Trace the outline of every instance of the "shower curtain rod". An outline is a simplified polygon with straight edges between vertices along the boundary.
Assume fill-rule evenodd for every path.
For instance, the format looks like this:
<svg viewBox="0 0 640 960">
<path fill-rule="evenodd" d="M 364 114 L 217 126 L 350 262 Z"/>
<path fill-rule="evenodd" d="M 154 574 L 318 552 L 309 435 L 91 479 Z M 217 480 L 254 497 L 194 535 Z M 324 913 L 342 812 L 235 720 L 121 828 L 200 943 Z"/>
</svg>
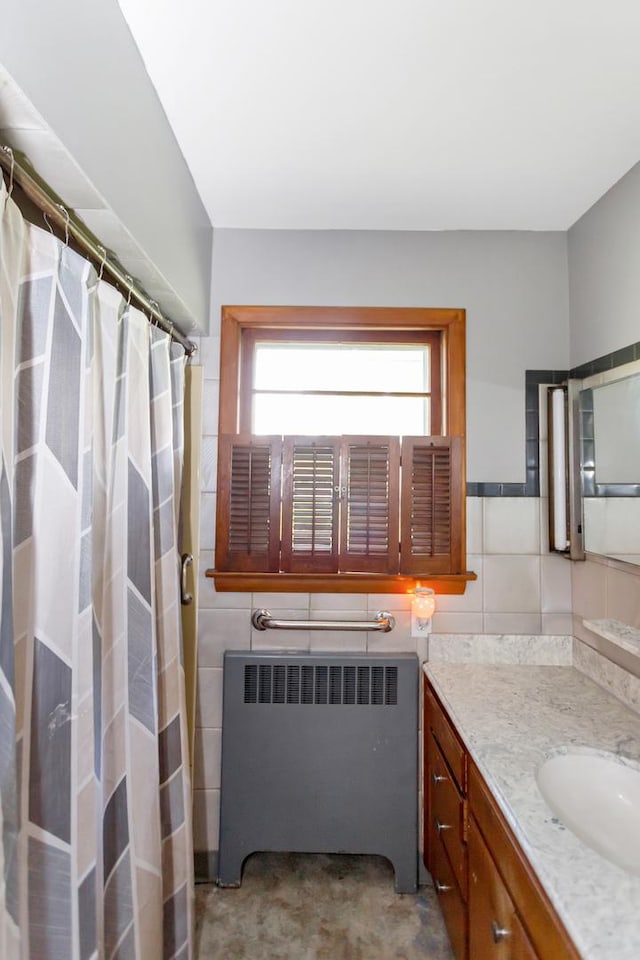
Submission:
<svg viewBox="0 0 640 960">
<path fill-rule="evenodd" d="M 117 262 L 77 219 L 72 219 L 72 214 L 62 203 L 57 201 L 51 188 L 36 180 L 17 157 L 11 147 L 0 144 L 0 164 L 9 178 L 9 191 L 16 183 L 28 198 L 48 217 L 52 218 L 60 228 L 64 230 L 67 237 L 71 236 L 83 252 L 88 254 L 118 285 L 122 289 L 153 319 L 156 324 L 182 346 L 188 356 L 194 355 L 198 347 L 175 328 L 173 322 L 164 317 L 158 306 Z"/>
</svg>

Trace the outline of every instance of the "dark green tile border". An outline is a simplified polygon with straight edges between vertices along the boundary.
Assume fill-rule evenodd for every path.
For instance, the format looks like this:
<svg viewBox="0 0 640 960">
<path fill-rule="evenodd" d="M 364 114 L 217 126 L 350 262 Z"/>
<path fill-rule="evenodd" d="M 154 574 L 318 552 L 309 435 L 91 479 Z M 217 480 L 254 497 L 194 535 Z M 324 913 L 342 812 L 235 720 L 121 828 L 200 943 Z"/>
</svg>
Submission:
<svg viewBox="0 0 640 960">
<path fill-rule="evenodd" d="M 640 340 L 626 347 L 600 357 L 594 360 L 576 367 L 569 371 L 570 378 L 582 379 L 614 368 L 640 359 Z"/>
</svg>

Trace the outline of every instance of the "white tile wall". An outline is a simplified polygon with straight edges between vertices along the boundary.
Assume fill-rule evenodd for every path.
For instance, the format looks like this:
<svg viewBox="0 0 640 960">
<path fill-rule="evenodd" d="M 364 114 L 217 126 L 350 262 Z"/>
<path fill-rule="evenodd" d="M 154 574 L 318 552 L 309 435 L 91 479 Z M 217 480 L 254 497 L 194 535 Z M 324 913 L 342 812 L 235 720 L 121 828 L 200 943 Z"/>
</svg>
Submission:
<svg viewBox="0 0 640 960">
<path fill-rule="evenodd" d="M 195 852 L 204 851 L 217 851 L 219 847 L 219 825 L 220 793 L 219 789 L 195 789 L 193 796 L 193 822 L 194 848 Z"/>
<path fill-rule="evenodd" d="M 573 632 L 573 617 L 571 613 L 542 613 L 541 618 L 541 631 L 543 635 L 571 635 Z"/>
<path fill-rule="evenodd" d="M 198 670 L 196 726 L 203 728 L 219 728 L 222 724 L 222 676 L 223 672 L 221 668 L 211 668 L 199 666 Z"/>
<path fill-rule="evenodd" d="M 496 497 L 484 499 L 484 554 L 529 554 L 540 555 L 539 507 L 537 498 L 519 497 Z"/>
<path fill-rule="evenodd" d="M 470 554 L 483 554 L 484 534 L 483 529 L 484 507 L 484 500 L 481 498 L 467 498 L 466 509 L 467 543 L 467 552 Z"/>
<path fill-rule="evenodd" d="M 489 612 L 512 613 L 541 613 L 540 556 L 494 556 L 484 555 L 484 584 L 483 603 L 485 615 Z"/>
<path fill-rule="evenodd" d="M 194 754 L 194 776 L 193 785 L 195 790 L 214 789 L 220 787 L 221 735 L 221 729 L 200 728 L 195 731 Z"/>
<path fill-rule="evenodd" d="M 213 557 L 212 551 L 201 551 L 200 556 L 199 583 L 200 590 L 199 599 L 199 610 L 206 609 L 238 609 L 253 610 L 253 602 L 251 593 L 227 592 L 216 592 L 213 585 L 213 581 L 205 576 L 206 569 L 212 567 Z"/>
<path fill-rule="evenodd" d="M 507 613 L 492 613 L 486 612 L 484 618 L 484 630 L 489 633 L 502 634 L 541 634 L 541 616 L 540 612 L 522 613 L 513 612 Z"/>
<path fill-rule="evenodd" d="M 345 652 L 358 654 L 367 653 L 367 632 L 341 631 L 310 631 L 310 651 L 314 653 L 327 652 L 325 653 Z"/>
<path fill-rule="evenodd" d="M 394 612 L 398 610 L 410 610 L 412 596 L 409 594 L 366 594 L 367 608 L 370 613 L 374 613 L 380 611 Z"/>
<path fill-rule="evenodd" d="M 251 610 L 247 609 L 232 609 L 216 608 L 199 610 L 198 643 L 198 661 L 200 667 L 222 667 L 224 650 L 250 650 L 252 629 L 250 619 Z"/>
<path fill-rule="evenodd" d="M 586 561 L 572 564 L 572 611 L 585 619 L 605 618 L 608 614 L 606 595 L 607 567 L 602 564 L 588 560 Z"/>
<path fill-rule="evenodd" d="M 571 562 L 563 556 L 557 555 L 541 556 L 541 588 L 542 592 L 541 603 L 541 613 L 561 613 L 566 614 L 571 613 L 571 602 L 572 598 L 571 583 Z"/>
<path fill-rule="evenodd" d="M 367 617 L 371 618 L 366 608 L 367 595 L 360 595 L 358 599 L 358 606 L 355 606 L 346 608 L 332 605 L 335 599 L 335 595 L 325 595 L 325 606 L 314 608 L 310 611 L 310 620 L 336 620 L 343 621 L 356 620 L 365 621 Z"/>
<path fill-rule="evenodd" d="M 636 628 L 640 628 L 640 578 L 634 573 L 630 573 L 611 565 L 607 570 L 606 588 L 607 592 L 607 608 L 616 611 L 616 618 L 623 623 Z"/>
<path fill-rule="evenodd" d="M 467 582 L 464 594 L 439 595 L 436 599 L 436 617 L 442 613 L 483 612 L 483 580 L 484 558 L 479 555 L 467 554 L 467 568 L 477 574 L 477 580 Z"/>
<path fill-rule="evenodd" d="M 484 629 L 484 620 L 482 611 L 476 612 L 436 612 L 433 618 L 432 630 L 438 633 L 471 633 L 473 634 L 482 633 Z"/>
<path fill-rule="evenodd" d="M 295 610 L 299 612 L 296 618 L 300 620 L 300 612 L 308 613 L 309 609 L 309 594 L 305 593 L 281 593 L 253 593 L 252 609 L 266 609 L 273 613 L 275 617 L 280 615 L 275 611 L 290 610 Z"/>
<path fill-rule="evenodd" d="M 310 594 L 310 611 L 330 608 L 337 611 L 361 611 L 367 607 L 365 595 L 360 594 Z"/>
</svg>

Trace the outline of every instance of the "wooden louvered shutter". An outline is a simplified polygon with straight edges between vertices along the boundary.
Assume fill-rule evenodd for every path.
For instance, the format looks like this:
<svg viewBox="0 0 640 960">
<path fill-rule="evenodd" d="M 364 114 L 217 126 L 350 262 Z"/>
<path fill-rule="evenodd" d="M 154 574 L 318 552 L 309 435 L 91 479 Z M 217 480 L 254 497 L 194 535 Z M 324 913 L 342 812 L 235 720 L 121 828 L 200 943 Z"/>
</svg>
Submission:
<svg viewBox="0 0 640 960">
<path fill-rule="evenodd" d="M 284 444 L 283 465 L 282 554 L 282 570 L 286 572 L 334 573 L 338 571 L 338 507 L 339 485 L 339 441 L 332 437 L 287 437 Z"/>
<path fill-rule="evenodd" d="M 406 437 L 402 442 L 401 547 L 400 571 L 404 574 L 422 575 L 460 572 L 462 568 L 462 520 L 464 506 L 462 500 L 462 440 L 458 437 Z"/>
<path fill-rule="evenodd" d="M 397 437 L 343 437 L 341 450 L 342 476 L 340 571 L 397 574 L 399 567 L 399 475 L 400 445 Z"/>
<path fill-rule="evenodd" d="M 242 572 L 279 572 L 279 562 L 281 477 L 282 441 L 280 437 L 266 437 L 235 435 L 220 436 L 219 445 L 220 466 L 218 523 L 216 534 L 216 563 L 218 569 Z"/>
</svg>

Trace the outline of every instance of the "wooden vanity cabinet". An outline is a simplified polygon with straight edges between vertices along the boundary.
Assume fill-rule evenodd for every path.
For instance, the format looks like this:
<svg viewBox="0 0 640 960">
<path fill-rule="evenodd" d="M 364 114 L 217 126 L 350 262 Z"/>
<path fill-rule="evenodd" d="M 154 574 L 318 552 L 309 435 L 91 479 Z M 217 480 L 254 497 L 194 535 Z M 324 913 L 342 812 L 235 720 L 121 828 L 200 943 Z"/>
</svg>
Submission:
<svg viewBox="0 0 640 960">
<path fill-rule="evenodd" d="M 425 684 L 424 699 L 424 820 L 423 831 L 426 865 L 431 874 L 456 960 L 467 960 L 467 901 L 468 878 L 467 835 L 467 754 L 454 729 L 430 687 Z"/>
<path fill-rule="evenodd" d="M 432 876 L 456 960 L 581 960 L 579 955 L 481 775 L 470 758 L 452 722 L 425 677 L 424 696 L 424 822 L 425 862 Z"/>
</svg>

